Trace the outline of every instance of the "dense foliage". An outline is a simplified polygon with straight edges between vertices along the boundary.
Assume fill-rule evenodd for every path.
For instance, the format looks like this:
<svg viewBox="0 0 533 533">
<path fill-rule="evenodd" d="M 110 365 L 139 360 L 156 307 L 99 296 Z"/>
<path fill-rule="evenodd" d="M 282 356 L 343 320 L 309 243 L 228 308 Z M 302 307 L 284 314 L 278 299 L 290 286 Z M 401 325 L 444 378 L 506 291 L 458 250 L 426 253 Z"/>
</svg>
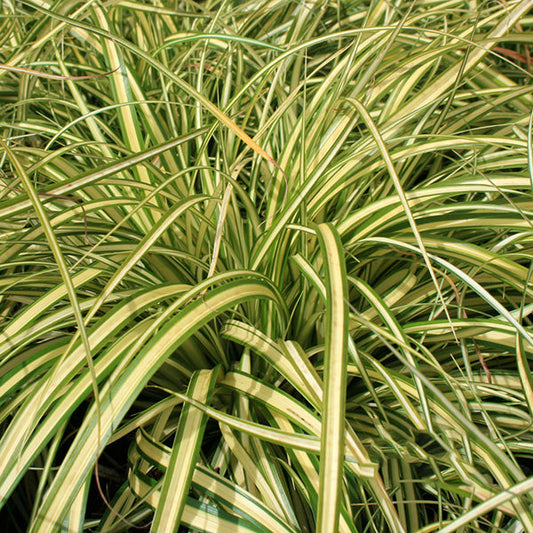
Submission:
<svg viewBox="0 0 533 533">
<path fill-rule="evenodd" d="M 256 532 L 533 532 L 533 434 L 532 221 L 533 153 L 531 142 L 532 0 L 402 0 L 98 1 L 2 0 L 0 8 L 0 522 L 6 531 L 133 531 L 134 525 L 157 531 Z"/>
</svg>

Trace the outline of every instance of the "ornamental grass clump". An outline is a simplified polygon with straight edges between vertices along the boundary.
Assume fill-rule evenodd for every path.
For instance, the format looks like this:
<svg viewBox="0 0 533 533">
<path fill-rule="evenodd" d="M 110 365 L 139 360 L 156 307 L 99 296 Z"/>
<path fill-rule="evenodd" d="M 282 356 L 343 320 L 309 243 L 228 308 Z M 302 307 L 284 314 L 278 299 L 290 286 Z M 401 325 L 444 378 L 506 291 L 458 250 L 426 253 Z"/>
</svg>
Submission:
<svg viewBox="0 0 533 533">
<path fill-rule="evenodd" d="M 506 532 L 533 531 L 533 454 L 532 201 L 533 173 L 531 56 L 533 0 L 492 2 L 362 1 L 48 2 L 6 0 L 0 4 L 0 517 L 1 529 L 38 533 L 66 531 L 119 532 L 141 527 L 158 532 Z"/>
</svg>

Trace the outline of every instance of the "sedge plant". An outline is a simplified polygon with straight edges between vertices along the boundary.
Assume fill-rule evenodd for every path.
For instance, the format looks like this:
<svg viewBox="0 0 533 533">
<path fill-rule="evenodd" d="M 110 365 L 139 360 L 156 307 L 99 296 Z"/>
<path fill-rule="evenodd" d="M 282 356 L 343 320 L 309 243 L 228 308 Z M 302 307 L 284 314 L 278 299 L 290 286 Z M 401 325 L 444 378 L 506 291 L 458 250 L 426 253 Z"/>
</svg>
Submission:
<svg viewBox="0 0 533 533">
<path fill-rule="evenodd" d="M 396 533 L 533 531 L 533 456 L 532 199 L 533 177 L 531 55 L 533 0 L 471 1 L 396 0 L 100 1 L 3 0 L 0 5 L 0 517 L 2 530 L 41 533 L 65 531 L 244 532 Z"/>
</svg>

